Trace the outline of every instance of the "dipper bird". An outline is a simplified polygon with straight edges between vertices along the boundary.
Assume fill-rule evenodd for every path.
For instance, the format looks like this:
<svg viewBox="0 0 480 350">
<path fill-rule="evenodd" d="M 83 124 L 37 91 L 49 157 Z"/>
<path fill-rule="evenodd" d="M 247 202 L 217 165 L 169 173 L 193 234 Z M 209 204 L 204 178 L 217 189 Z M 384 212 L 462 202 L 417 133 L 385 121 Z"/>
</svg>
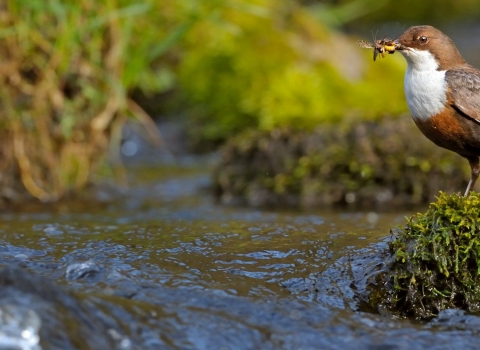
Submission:
<svg viewBox="0 0 480 350">
<path fill-rule="evenodd" d="M 409 110 L 417 126 L 426 137 L 439 146 L 457 153 L 468 160 L 471 168 L 471 177 L 464 195 L 468 196 L 480 173 L 479 157 L 480 153 L 480 71 L 467 63 L 463 58 L 450 38 L 439 30 L 431 26 L 422 25 L 408 28 L 395 42 L 397 48 L 404 56 L 408 64 L 404 80 L 404 89 Z"/>
</svg>

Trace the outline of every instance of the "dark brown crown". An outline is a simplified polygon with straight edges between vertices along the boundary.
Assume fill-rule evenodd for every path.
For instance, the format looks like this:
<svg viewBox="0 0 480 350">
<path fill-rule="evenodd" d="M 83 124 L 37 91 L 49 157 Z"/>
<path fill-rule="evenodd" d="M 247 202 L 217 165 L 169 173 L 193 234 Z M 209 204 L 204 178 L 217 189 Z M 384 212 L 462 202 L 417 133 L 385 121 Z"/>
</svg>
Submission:
<svg viewBox="0 0 480 350">
<path fill-rule="evenodd" d="M 466 63 L 451 39 L 439 30 L 431 26 L 423 25 L 408 28 L 397 40 L 401 45 L 407 48 L 428 51 L 433 54 L 439 65 L 439 70 L 445 70 L 453 68 Z"/>
</svg>

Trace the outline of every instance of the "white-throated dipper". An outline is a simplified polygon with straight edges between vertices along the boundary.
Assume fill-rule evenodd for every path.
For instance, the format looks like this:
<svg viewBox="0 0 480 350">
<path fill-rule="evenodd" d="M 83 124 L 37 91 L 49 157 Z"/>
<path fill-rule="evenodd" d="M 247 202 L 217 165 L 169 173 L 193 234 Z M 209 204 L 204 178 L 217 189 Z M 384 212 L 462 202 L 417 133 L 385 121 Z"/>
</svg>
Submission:
<svg viewBox="0 0 480 350">
<path fill-rule="evenodd" d="M 480 170 L 479 158 L 480 154 L 480 71 L 467 63 L 460 54 L 451 39 L 439 30 L 431 26 L 424 25 L 411 27 L 404 32 L 396 41 L 396 50 L 400 51 L 406 59 L 408 64 L 404 81 L 404 88 L 409 110 L 416 124 L 425 136 L 439 146 L 455 152 L 464 157 L 468 160 L 471 168 L 471 177 L 465 192 L 467 197 L 479 176 Z"/>
</svg>

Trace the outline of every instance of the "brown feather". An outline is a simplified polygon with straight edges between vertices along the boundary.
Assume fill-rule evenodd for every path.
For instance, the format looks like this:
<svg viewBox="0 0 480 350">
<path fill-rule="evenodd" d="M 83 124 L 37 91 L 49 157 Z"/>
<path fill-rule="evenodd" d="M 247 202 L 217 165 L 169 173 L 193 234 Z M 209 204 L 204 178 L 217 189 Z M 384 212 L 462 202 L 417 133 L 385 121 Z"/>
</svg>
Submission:
<svg viewBox="0 0 480 350">
<path fill-rule="evenodd" d="M 480 122 L 480 71 L 469 65 L 465 65 L 461 68 L 452 69 L 447 71 L 445 77 L 448 87 L 447 98 L 449 103 L 463 113 L 465 116 Z"/>
<path fill-rule="evenodd" d="M 480 155 L 480 124 L 476 121 L 465 116 L 450 105 L 440 113 L 426 120 L 415 120 L 415 122 L 424 135 L 437 145 L 457 153 L 465 157 L 477 156 Z"/>
</svg>

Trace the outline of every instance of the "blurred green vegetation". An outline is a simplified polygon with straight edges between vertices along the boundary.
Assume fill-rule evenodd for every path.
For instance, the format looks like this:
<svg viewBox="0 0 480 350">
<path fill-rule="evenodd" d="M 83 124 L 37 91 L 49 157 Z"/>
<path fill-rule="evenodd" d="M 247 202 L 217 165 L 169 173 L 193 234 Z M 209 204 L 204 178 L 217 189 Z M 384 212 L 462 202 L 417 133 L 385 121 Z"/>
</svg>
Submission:
<svg viewBox="0 0 480 350">
<path fill-rule="evenodd" d="M 278 126 L 286 126 L 311 129 L 323 122 L 340 121 L 346 117 L 356 116 L 362 119 L 372 120 L 386 114 L 397 115 L 406 111 L 402 82 L 405 64 L 398 54 L 373 63 L 371 50 L 362 50 L 356 46 L 355 40 L 329 28 L 315 18 L 306 8 L 293 1 L 247 0 L 239 2 L 225 1 L 209 21 L 198 21 L 187 34 L 183 43 L 183 55 L 178 67 L 178 89 L 182 108 L 189 114 L 193 132 L 200 142 L 218 142 L 248 127 L 270 130 Z"/>
<path fill-rule="evenodd" d="M 402 83 L 405 64 L 398 53 L 373 63 L 371 50 L 362 50 L 355 45 L 356 38 L 346 36 L 340 30 L 362 18 L 376 22 L 394 18 L 407 19 L 425 15 L 429 9 L 440 16 L 466 16 L 475 13 L 457 4 L 471 5 L 472 1 L 439 1 L 446 6 L 440 10 L 434 1 L 416 2 L 414 7 L 408 1 L 338 0 L 334 1 L 268 0 L 108 0 L 101 1 L 23 0 L 5 0 L 0 7 L 0 126 L 0 182 L 3 198 L 18 191 L 18 177 L 29 193 L 45 201 L 59 198 L 71 189 L 81 188 L 91 181 L 103 166 L 107 149 L 120 144 L 121 130 L 127 119 L 139 121 L 154 140 L 155 134 L 151 119 L 131 96 L 134 90 L 153 97 L 169 90 L 168 101 L 161 99 L 155 103 L 169 105 L 161 112 L 184 116 L 197 145 L 215 145 L 248 127 L 271 130 L 277 126 L 310 129 L 325 122 L 342 122 L 350 119 L 375 120 L 385 115 L 395 116 L 406 111 Z M 402 4 L 410 10 L 402 12 Z"/>
</svg>

